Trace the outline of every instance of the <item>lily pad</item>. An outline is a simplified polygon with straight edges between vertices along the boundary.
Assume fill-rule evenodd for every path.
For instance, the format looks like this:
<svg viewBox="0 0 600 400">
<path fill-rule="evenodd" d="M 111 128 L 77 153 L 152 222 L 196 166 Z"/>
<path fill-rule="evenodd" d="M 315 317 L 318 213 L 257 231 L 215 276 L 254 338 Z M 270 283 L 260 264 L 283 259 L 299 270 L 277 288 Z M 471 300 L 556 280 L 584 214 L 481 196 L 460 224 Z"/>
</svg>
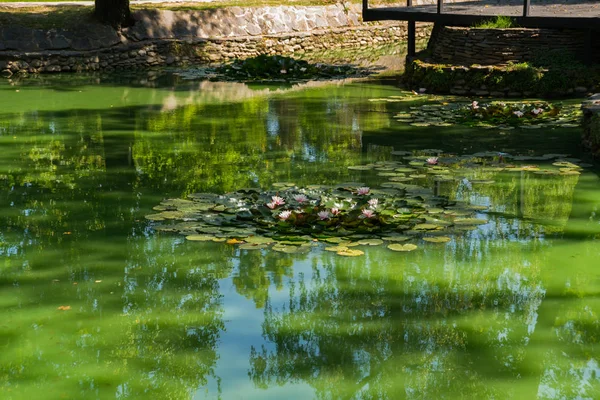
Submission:
<svg viewBox="0 0 600 400">
<path fill-rule="evenodd" d="M 450 241 L 452 239 L 446 236 L 433 236 L 431 237 L 423 237 L 423 240 L 428 242 L 437 243 L 445 243 Z"/>
<path fill-rule="evenodd" d="M 387 248 L 394 251 L 405 252 L 413 251 L 414 250 L 418 248 L 416 245 L 412 244 L 402 244 L 395 243 L 387 245 Z"/>
<path fill-rule="evenodd" d="M 339 251 L 335 254 L 342 256 L 351 257 L 361 256 L 364 255 L 364 252 L 360 250 L 354 249 L 349 249 L 345 250 Z"/>
<path fill-rule="evenodd" d="M 185 237 L 187 238 L 185 239 L 192 241 L 212 241 L 217 237 L 210 235 L 189 235 Z"/>
<path fill-rule="evenodd" d="M 383 240 L 379 239 L 363 239 L 358 241 L 358 244 L 361 245 L 376 246 L 381 245 L 385 242 Z"/>
<path fill-rule="evenodd" d="M 488 223 L 488 221 L 484 219 L 470 218 L 458 218 L 454 220 L 454 224 L 457 225 L 482 225 Z"/>
</svg>

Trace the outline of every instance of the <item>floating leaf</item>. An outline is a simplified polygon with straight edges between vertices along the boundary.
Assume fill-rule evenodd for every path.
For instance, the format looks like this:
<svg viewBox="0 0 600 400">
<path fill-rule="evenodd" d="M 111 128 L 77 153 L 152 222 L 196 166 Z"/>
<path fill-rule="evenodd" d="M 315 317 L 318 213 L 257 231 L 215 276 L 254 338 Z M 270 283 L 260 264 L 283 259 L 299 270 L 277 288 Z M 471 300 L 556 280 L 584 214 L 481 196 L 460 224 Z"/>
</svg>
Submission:
<svg viewBox="0 0 600 400">
<path fill-rule="evenodd" d="M 364 255 L 364 252 L 360 250 L 352 249 L 348 249 L 346 250 L 339 251 L 335 254 L 342 256 L 353 257 Z"/>
<path fill-rule="evenodd" d="M 417 249 L 417 246 L 413 244 L 406 244 L 402 245 L 402 244 L 393 243 L 388 245 L 387 248 L 394 251 L 406 252 L 411 251 Z"/>
<path fill-rule="evenodd" d="M 266 244 L 273 243 L 275 240 L 271 238 L 260 236 L 250 236 L 245 239 L 245 241 L 249 244 Z"/>
<path fill-rule="evenodd" d="M 356 242 L 360 245 L 364 245 L 375 246 L 381 245 L 385 242 L 383 240 L 379 239 L 363 239 Z"/>
<path fill-rule="evenodd" d="M 217 238 L 216 237 L 211 235 L 190 235 L 186 236 L 186 239 L 192 241 L 212 241 Z"/>
<path fill-rule="evenodd" d="M 479 225 L 486 224 L 488 221 L 484 219 L 470 218 L 458 218 L 454 220 L 454 224 L 459 225 Z"/>
<path fill-rule="evenodd" d="M 424 237 L 423 240 L 428 242 L 437 243 L 445 243 L 450 241 L 451 239 L 451 238 L 444 236 L 435 236 L 431 237 Z"/>
</svg>

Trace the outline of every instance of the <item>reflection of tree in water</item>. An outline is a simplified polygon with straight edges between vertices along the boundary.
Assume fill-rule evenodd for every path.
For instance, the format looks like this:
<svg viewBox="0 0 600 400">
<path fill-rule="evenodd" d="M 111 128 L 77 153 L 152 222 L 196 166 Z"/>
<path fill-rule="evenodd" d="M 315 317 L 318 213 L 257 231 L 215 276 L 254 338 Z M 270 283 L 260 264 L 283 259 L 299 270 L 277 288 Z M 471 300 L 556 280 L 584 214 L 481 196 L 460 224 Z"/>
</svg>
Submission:
<svg viewBox="0 0 600 400">
<path fill-rule="evenodd" d="M 315 388 L 318 398 L 460 398 L 468 394 L 468 398 L 597 398 L 600 391 L 598 360 L 594 353 L 600 338 L 599 308 L 592 296 L 598 285 L 589 281 L 591 261 L 600 257 L 600 249 L 594 241 L 566 242 L 532 238 L 523 233 L 533 231 L 535 224 L 517 220 L 516 235 L 499 234 L 503 215 L 490 215 L 494 228 L 470 233 L 445 247 L 426 247 L 406 258 L 391 258 L 383 252 L 370 251 L 364 260 L 347 260 L 328 255 L 314 261 L 313 276 L 308 280 L 298 278 L 290 291 L 289 301 L 280 308 L 269 303 L 265 311 L 264 335 L 276 348 L 252 348 L 250 355 L 250 376 L 258 387 L 304 381 Z M 600 203 L 588 200 L 591 192 L 581 192 L 573 198 L 573 184 L 560 189 L 558 182 L 550 196 L 563 197 L 561 201 L 581 203 L 584 198 L 594 208 Z M 563 226 L 568 238 L 581 228 L 580 216 L 585 222 L 589 217 L 589 207 L 571 213 L 569 223 Z M 563 216 L 562 204 L 552 209 L 540 205 L 552 215 Z M 526 202 L 539 194 L 536 190 L 526 192 Z M 586 176 L 582 184 L 590 185 Z"/>
<path fill-rule="evenodd" d="M 292 266 L 295 258 L 298 260 L 299 256 L 294 257 L 290 255 L 273 252 L 250 251 L 248 252 L 241 252 L 239 259 L 239 263 L 232 279 L 238 293 L 249 299 L 253 300 L 257 308 L 263 308 L 268 298 L 268 289 L 273 284 L 277 290 L 282 290 L 284 284 L 283 279 L 286 277 L 291 278 L 293 274 Z"/>
<path fill-rule="evenodd" d="M 115 151 L 102 141 L 105 135 L 97 113 L 68 117 L 49 114 L 19 123 L 11 120 L 6 124 L 16 139 L 0 157 L 0 204 L 7 205 L 0 211 L 0 255 L 6 256 L 0 271 L 1 302 L 6 305 L 7 316 L 0 332 L 4 349 L 0 358 L 0 392 L 8 388 L 23 395 L 30 392 L 35 399 L 42 390 L 48 397 L 57 398 L 79 393 L 85 397 L 111 393 L 120 398 L 148 396 L 159 398 L 186 398 L 209 379 L 220 380 L 214 374 L 219 336 L 224 328 L 218 281 L 229 274 L 231 253 L 214 250 L 185 254 L 186 248 L 179 243 L 158 238 L 148 240 L 145 223 L 138 221 L 140 204 L 144 201 L 154 204 L 154 199 L 141 200 L 131 189 L 136 180 L 135 170 L 124 163 L 104 165 L 105 153 Z"/>
<path fill-rule="evenodd" d="M 449 253 L 445 265 L 440 266 L 437 250 L 425 251 L 407 265 L 400 261 L 394 265 L 383 253 L 369 253 L 367 261 L 338 259 L 325 255 L 310 282 L 299 280 L 291 290 L 289 305 L 279 310 L 269 303 L 265 315 L 264 333 L 276 346 L 275 350 L 253 349 L 250 358 L 252 380 L 260 387 L 303 380 L 314 386 L 321 398 L 436 398 L 445 392 L 450 397 L 467 391 L 479 398 L 517 396 L 519 388 L 490 384 L 490 379 L 500 376 L 516 380 L 529 374 L 524 362 L 527 350 L 526 345 L 536 326 L 537 311 L 545 294 L 538 276 L 540 266 L 548 262 L 542 254 L 513 243 L 498 249 L 487 249 L 487 257 L 476 267 Z M 456 253 L 469 254 L 468 243 L 462 243 Z"/>
</svg>

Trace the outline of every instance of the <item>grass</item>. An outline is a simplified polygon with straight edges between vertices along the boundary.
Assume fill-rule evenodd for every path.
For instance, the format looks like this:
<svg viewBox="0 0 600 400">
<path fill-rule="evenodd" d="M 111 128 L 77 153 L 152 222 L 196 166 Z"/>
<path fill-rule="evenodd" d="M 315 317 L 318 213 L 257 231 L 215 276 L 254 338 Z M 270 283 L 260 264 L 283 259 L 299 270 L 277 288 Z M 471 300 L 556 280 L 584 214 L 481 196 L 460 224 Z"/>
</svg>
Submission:
<svg viewBox="0 0 600 400">
<path fill-rule="evenodd" d="M 517 26 L 511 17 L 505 16 L 498 16 L 494 19 L 491 19 L 480 23 L 473 26 L 473 28 L 482 29 L 502 29 L 513 28 L 517 27 Z"/>
</svg>

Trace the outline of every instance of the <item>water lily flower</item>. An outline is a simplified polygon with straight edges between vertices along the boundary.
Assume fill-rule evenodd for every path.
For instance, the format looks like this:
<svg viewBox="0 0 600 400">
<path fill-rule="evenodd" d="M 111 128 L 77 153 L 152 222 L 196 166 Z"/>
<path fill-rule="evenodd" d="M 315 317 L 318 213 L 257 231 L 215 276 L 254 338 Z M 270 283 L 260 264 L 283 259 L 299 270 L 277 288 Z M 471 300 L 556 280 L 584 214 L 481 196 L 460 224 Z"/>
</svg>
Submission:
<svg viewBox="0 0 600 400">
<path fill-rule="evenodd" d="M 330 216 L 329 212 L 324 210 L 325 211 L 321 211 L 316 215 L 318 216 L 320 220 L 326 220 L 330 218 Z"/>
<path fill-rule="evenodd" d="M 519 118 L 521 118 L 524 114 L 523 112 L 516 110 L 518 111 L 514 111 L 513 114 L 517 116 Z"/>
<path fill-rule="evenodd" d="M 284 205 L 285 203 L 284 199 L 278 196 L 272 196 L 272 203 L 276 205 Z"/>
<path fill-rule="evenodd" d="M 378 200 L 377 198 L 373 198 L 373 199 L 368 200 L 368 205 L 369 203 L 370 207 L 374 209 L 377 208 L 378 204 Z"/>
<path fill-rule="evenodd" d="M 533 115 L 538 115 L 543 112 L 543 109 L 539 108 L 535 108 L 531 110 L 531 113 L 535 114 Z"/>
<path fill-rule="evenodd" d="M 375 212 L 372 210 L 368 209 L 364 209 L 363 211 L 362 209 L 362 213 L 361 217 L 364 218 L 371 218 L 375 216 Z"/>
<path fill-rule="evenodd" d="M 269 202 L 271 203 L 267 203 L 266 205 L 268 208 L 273 209 L 277 207 L 277 205 L 273 202 Z"/>
<path fill-rule="evenodd" d="M 339 209 L 340 208 L 335 207 L 333 208 L 331 208 L 331 214 L 335 216 L 339 215 L 341 213 Z"/>
<path fill-rule="evenodd" d="M 285 221 L 286 220 L 291 216 L 292 213 L 293 212 L 285 210 L 287 211 L 282 211 L 278 216 L 281 220 Z"/>
<path fill-rule="evenodd" d="M 419 93 L 421 94 L 425 93 L 427 89 L 425 88 L 419 88 Z"/>
<path fill-rule="evenodd" d="M 360 195 L 366 195 L 370 192 L 370 188 L 368 187 L 361 187 L 357 188 L 357 194 Z"/>
<path fill-rule="evenodd" d="M 307 196 L 303 194 L 298 194 L 293 197 L 295 201 L 296 201 L 301 204 L 305 203 L 306 202 L 309 200 Z"/>
<path fill-rule="evenodd" d="M 281 69 L 280 72 L 281 74 L 285 74 L 288 72 L 284 69 Z"/>
<path fill-rule="evenodd" d="M 301 209 L 298 209 L 294 210 L 294 213 L 299 214 L 303 214 L 304 212 L 305 211 Z"/>
<path fill-rule="evenodd" d="M 438 163 L 438 157 L 430 157 L 426 159 L 427 164 L 432 165 L 437 165 Z"/>
<path fill-rule="evenodd" d="M 473 101 L 471 105 L 471 107 L 473 110 L 478 109 L 479 109 L 478 101 Z"/>
</svg>

